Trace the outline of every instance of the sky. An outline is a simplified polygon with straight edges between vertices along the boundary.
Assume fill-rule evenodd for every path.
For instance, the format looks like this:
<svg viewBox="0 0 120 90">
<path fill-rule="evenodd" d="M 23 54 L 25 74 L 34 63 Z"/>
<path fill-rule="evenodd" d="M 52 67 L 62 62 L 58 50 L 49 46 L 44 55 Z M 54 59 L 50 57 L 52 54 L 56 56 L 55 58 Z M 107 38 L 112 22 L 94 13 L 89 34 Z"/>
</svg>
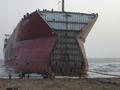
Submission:
<svg viewBox="0 0 120 90">
<path fill-rule="evenodd" d="M 87 38 L 85 43 L 86 53 L 88 58 L 120 58 L 120 11 L 119 13 L 120 7 L 120 0 L 65 0 L 65 11 L 77 12 L 86 13 L 98 13 L 99 16 L 97 21 L 96 22 Z M 61 0 L 0 0 L 0 59 L 3 59 L 3 50 L 4 38 L 5 38 L 4 34 L 11 34 L 13 30 L 24 15 L 28 12 L 30 13 L 36 10 L 41 9 L 39 10 L 45 9 L 52 10 L 50 9 L 58 10 L 56 11 L 60 10 L 61 5 L 57 3 Z"/>
</svg>

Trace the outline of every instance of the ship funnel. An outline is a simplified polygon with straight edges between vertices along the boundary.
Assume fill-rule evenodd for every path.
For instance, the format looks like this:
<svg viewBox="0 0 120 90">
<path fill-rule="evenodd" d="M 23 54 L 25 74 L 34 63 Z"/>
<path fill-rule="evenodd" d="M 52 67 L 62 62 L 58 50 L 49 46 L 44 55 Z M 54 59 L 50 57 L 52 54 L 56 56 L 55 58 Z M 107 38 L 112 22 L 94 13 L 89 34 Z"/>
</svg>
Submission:
<svg viewBox="0 0 120 90">
<path fill-rule="evenodd" d="M 62 0 L 62 12 L 64 12 L 64 0 Z"/>
</svg>

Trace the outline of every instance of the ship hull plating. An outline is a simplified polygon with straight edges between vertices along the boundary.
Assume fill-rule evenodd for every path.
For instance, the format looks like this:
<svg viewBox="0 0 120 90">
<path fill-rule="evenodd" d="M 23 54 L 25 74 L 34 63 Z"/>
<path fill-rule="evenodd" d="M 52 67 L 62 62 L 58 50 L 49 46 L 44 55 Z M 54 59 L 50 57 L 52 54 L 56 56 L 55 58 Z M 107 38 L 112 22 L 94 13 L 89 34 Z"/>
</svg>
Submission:
<svg viewBox="0 0 120 90">
<path fill-rule="evenodd" d="M 57 75 L 70 76 L 82 76 L 83 72 L 85 72 L 84 74 L 86 73 L 88 69 L 88 65 L 84 47 L 84 43 L 86 38 L 97 18 L 97 14 L 93 14 L 91 15 L 87 14 L 75 13 L 66 12 L 40 11 L 36 11 L 31 14 L 27 14 L 19 23 L 10 37 L 10 38 L 5 40 L 4 50 L 5 56 L 5 65 L 10 68 L 12 68 L 15 72 L 30 73 L 45 73 Z M 81 18 L 79 22 L 75 21 L 73 17 L 77 17 L 74 15 L 79 15 L 79 17 L 85 16 L 87 22 L 81 22 Z M 63 17 L 66 21 L 61 21 Z M 59 16 L 57 19 L 54 15 Z M 69 19 L 70 17 L 72 21 L 69 21 Z M 60 20 L 60 14 L 62 18 Z M 50 22 L 51 18 L 53 18 L 52 21 L 51 20 Z M 87 19 L 91 19 L 91 21 L 89 20 Z M 67 14 L 69 13 L 70 15 Z M 54 14 L 53 16 L 51 15 Z M 88 15 L 89 17 L 86 16 Z M 68 29 L 70 28 L 71 30 Z"/>
</svg>

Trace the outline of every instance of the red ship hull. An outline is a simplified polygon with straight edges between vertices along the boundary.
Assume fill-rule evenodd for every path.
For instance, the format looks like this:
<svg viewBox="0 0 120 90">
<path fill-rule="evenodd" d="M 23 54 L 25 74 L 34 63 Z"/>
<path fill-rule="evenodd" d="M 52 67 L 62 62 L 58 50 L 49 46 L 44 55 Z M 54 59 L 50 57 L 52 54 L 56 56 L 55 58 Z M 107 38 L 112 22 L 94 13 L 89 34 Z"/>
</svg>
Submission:
<svg viewBox="0 0 120 90">
<path fill-rule="evenodd" d="M 35 72 L 39 73 L 48 72 L 48 62 L 49 56 L 53 48 L 55 40 L 56 40 L 55 37 L 51 37 L 49 38 L 44 38 L 33 40 L 24 41 L 17 43 L 15 48 L 16 50 L 16 57 L 12 60 L 6 60 L 6 65 L 7 65 L 15 69 L 16 72 L 34 73 L 37 73 Z"/>
<path fill-rule="evenodd" d="M 57 37 L 57 36 L 38 14 L 39 13 L 35 12 L 30 15 L 24 17 L 24 21 L 23 19 L 18 25 L 14 32 L 11 36 L 10 40 L 7 42 L 7 46 L 3 49 L 5 49 L 6 57 L 4 58 L 6 58 L 5 62 L 6 66 L 7 66 L 14 69 L 16 72 L 33 73 L 43 73 L 48 72 L 48 65 L 49 61 L 48 60 L 50 57 L 51 52 L 55 44 Z M 23 25 L 24 24 L 26 25 Z"/>
<path fill-rule="evenodd" d="M 24 17 L 18 24 L 11 36 L 7 39 L 5 39 L 4 49 L 5 57 L 5 65 L 16 72 L 21 73 L 48 73 L 53 75 L 53 73 L 57 75 L 64 75 L 80 76 L 88 70 L 88 65 L 84 47 L 84 43 L 87 36 L 90 31 L 96 20 L 98 15 L 96 14 L 86 14 L 78 13 L 64 12 L 44 11 L 36 11 L 31 14 L 28 14 L 24 16 Z"/>
</svg>

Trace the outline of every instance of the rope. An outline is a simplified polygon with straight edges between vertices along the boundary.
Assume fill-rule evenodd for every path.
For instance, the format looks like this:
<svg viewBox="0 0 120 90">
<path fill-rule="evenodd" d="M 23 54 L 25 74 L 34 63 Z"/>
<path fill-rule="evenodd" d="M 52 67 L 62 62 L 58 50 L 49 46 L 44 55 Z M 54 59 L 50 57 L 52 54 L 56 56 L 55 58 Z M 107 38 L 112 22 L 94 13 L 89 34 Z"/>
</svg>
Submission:
<svg viewBox="0 0 120 90">
<path fill-rule="evenodd" d="M 109 74 L 101 72 L 91 70 L 87 71 L 90 72 L 103 75 L 111 76 L 120 77 L 120 75 Z"/>
</svg>

